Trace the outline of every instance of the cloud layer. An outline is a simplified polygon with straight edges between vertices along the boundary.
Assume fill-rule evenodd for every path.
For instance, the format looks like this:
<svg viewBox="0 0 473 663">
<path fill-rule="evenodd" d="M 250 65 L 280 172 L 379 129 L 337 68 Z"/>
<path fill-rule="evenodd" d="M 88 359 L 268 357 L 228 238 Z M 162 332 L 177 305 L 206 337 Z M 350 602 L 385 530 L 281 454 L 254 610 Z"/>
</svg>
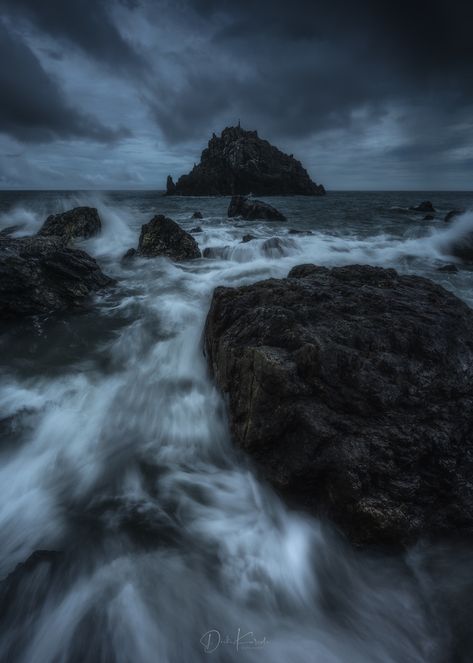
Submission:
<svg viewBox="0 0 473 663">
<path fill-rule="evenodd" d="M 381 3 L 370 0 L 357 2 L 296 0 L 290 3 L 271 0 L 229 2 L 225 0 L 67 0 L 0 0 L 0 60 L 0 82 L 4 100 L 0 107 L 0 186 L 47 186 L 51 163 L 57 168 L 61 186 L 86 187 L 91 185 L 160 188 L 169 170 L 176 176 L 191 167 L 211 133 L 239 120 L 306 162 L 315 179 L 332 188 L 472 188 L 473 134 L 473 43 L 468 32 L 473 20 L 473 7 L 463 2 L 415 2 Z M 21 172 L 26 173 L 28 181 L 21 182 Z"/>
</svg>

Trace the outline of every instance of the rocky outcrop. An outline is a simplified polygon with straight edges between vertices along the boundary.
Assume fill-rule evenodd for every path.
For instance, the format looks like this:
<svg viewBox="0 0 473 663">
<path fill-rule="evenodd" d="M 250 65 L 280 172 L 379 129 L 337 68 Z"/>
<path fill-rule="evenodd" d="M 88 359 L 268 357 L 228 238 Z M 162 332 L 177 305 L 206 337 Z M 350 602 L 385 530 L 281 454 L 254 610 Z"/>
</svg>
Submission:
<svg viewBox="0 0 473 663">
<path fill-rule="evenodd" d="M 154 216 L 146 225 L 145 223 L 142 227 L 137 251 L 137 255 L 148 257 L 164 256 L 176 261 L 200 258 L 201 254 L 197 243 L 194 238 L 171 219 L 162 215 Z"/>
<path fill-rule="evenodd" d="M 259 219 L 266 220 L 274 220 L 285 221 L 286 217 L 274 207 L 267 203 L 243 196 L 233 196 L 229 205 L 227 213 L 229 218 L 240 217 L 246 220 L 255 220 Z"/>
<path fill-rule="evenodd" d="M 83 305 L 90 294 L 113 283 L 111 279 L 104 274 L 95 260 L 83 251 L 66 247 L 61 237 L 44 237 L 36 236 L 17 239 L 9 238 L 0 238 L 0 318 L 5 319 L 16 319 L 35 314 L 49 313 Z"/>
<path fill-rule="evenodd" d="M 435 209 L 431 201 L 423 201 L 423 202 L 416 206 L 409 208 L 413 211 L 431 213 L 435 213 Z"/>
<path fill-rule="evenodd" d="M 101 221 L 96 208 L 88 207 L 78 207 L 66 212 L 49 216 L 37 234 L 43 236 L 53 236 L 62 237 L 66 243 L 75 238 L 88 238 L 97 235 L 101 230 Z"/>
<path fill-rule="evenodd" d="M 287 278 L 266 280 L 249 286 L 215 289 L 205 328 L 205 347 L 209 364 L 219 386 L 227 396 L 231 427 L 236 444 L 253 456 L 263 475 L 294 505 L 328 517 L 356 543 L 408 544 L 424 536 L 439 537 L 473 531 L 473 311 L 451 293 L 425 278 L 399 275 L 394 270 L 355 265 L 330 269 L 305 264 L 293 269 Z"/>
<path fill-rule="evenodd" d="M 258 195 L 325 195 L 324 187 L 313 182 L 299 161 L 282 152 L 265 140 L 260 139 L 256 131 L 245 131 L 240 126 L 226 128 L 218 138 L 215 133 L 202 153 L 200 163 L 194 167 L 189 174 L 181 176 L 176 184 L 170 175 L 167 180 L 167 195 L 201 196 L 214 195 L 247 195 L 251 193 Z"/>
<path fill-rule="evenodd" d="M 451 221 L 456 217 L 464 213 L 466 211 L 463 209 L 453 209 L 448 212 L 443 220 L 447 223 Z"/>
</svg>

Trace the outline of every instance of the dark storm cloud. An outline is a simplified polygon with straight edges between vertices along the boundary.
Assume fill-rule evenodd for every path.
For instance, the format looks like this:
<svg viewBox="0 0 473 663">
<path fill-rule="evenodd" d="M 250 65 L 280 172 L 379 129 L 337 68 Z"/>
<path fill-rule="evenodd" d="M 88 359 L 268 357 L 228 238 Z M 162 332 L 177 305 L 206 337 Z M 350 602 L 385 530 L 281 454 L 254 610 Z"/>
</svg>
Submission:
<svg viewBox="0 0 473 663">
<path fill-rule="evenodd" d="M 111 15 L 112 6 L 121 4 L 130 8 L 138 7 L 139 3 L 133 0 L 0 0 L 0 6 L 11 16 L 18 17 L 28 20 L 41 31 L 57 40 L 63 40 L 78 47 L 90 56 L 115 68 L 128 69 L 136 73 L 147 68 L 145 61 L 122 36 Z"/>
<path fill-rule="evenodd" d="M 74 109 L 67 103 L 58 85 L 45 71 L 36 56 L 19 35 L 11 33 L 0 20 L 0 60 L 5 66 L 0 67 L 0 88 L 2 92 L 2 102 L 0 106 L 0 132 L 8 134 L 22 141 L 47 141 L 58 137 L 65 138 L 76 137 L 89 138 L 101 141 L 110 141 L 122 135 L 122 131 L 117 132 L 104 127 L 101 123 L 85 114 Z"/>
<path fill-rule="evenodd" d="M 382 3 L 371 0 L 356 2 L 297 0 L 293 2 L 261 1 L 196 0 L 188 2 L 188 8 L 207 20 L 214 28 L 207 62 L 202 62 L 203 73 L 199 76 L 193 69 L 191 53 L 181 55 L 184 84 L 165 91 L 174 110 L 171 117 L 162 103 L 155 109 L 157 118 L 170 140 L 187 139 L 200 129 L 200 122 L 194 123 L 196 88 L 199 102 L 199 117 L 206 108 L 210 119 L 215 121 L 224 110 L 227 116 L 243 115 L 245 122 L 266 127 L 273 136 L 303 136 L 331 128 L 350 127 L 353 112 L 363 107 L 376 116 L 393 103 L 410 104 L 428 113 L 427 105 L 461 108 L 471 107 L 473 84 L 473 42 L 469 33 L 473 20 L 473 6 L 467 3 L 423 2 Z M 218 52 L 239 64 L 233 70 L 218 69 Z M 215 102 L 215 88 L 227 91 L 225 108 Z"/>
<path fill-rule="evenodd" d="M 244 127 L 258 129 L 260 134 L 308 163 L 317 179 L 321 163 L 323 176 L 330 176 L 337 187 L 337 172 L 348 183 L 350 167 L 357 168 L 357 186 L 364 172 L 392 185 L 392 173 L 403 173 L 402 185 L 410 181 L 409 165 L 428 182 L 429 169 L 464 174 L 473 152 L 473 41 L 469 34 L 473 20 L 473 4 L 464 2 L 409 2 L 291 0 L 66 0 L 0 0 L 5 25 L 16 34 L 0 34 L 0 58 L 10 66 L 2 68 L 0 83 L 7 99 L 0 108 L 0 131 L 23 142 L 51 140 L 51 154 L 64 154 L 55 144 L 56 139 L 112 140 L 126 134 L 104 127 L 124 125 L 132 138 L 123 148 L 122 159 L 137 159 L 136 178 L 141 178 L 139 161 L 147 163 L 144 178 L 150 175 L 154 158 L 163 170 L 171 164 L 182 172 L 191 166 L 211 133 L 240 120 Z M 88 164 L 94 164 L 94 155 L 86 148 Z M 102 157 L 101 146 L 96 147 L 97 165 Z M 118 164 L 106 164 L 114 174 Z M 6 152 L 17 148 L 8 143 Z M 134 164 L 125 163 L 130 173 Z"/>
</svg>

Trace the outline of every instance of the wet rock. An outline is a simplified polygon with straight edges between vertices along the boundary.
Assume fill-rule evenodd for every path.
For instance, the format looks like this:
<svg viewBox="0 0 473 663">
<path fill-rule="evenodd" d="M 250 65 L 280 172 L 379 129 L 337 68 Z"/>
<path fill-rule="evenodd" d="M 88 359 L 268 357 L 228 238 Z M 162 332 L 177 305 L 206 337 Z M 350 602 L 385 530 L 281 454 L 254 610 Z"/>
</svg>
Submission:
<svg viewBox="0 0 473 663">
<path fill-rule="evenodd" d="M 104 274 L 95 260 L 84 251 L 66 247 L 62 238 L 34 236 L 16 239 L 12 238 L 0 238 L 0 316 L 5 319 L 13 319 L 36 314 L 49 313 L 83 305 L 90 294 L 113 283 L 113 280 Z"/>
<path fill-rule="evenodd" d="M 101 230 L 101 221 L 96 208 L 89 207 L 78 207 L 63 213 L 49 216 L 37 234 L 43 236 L 54 236 L 61 237 L 67 242 L 75 238 L 88 238 L 97 235 Z"/>
<path fill-rule="evenodd" d="M 432 202 L 428 201 L 423 201 L 423 202 L 416 206 L 409 208 L 413 211 L 423 212 L 430 213 L 435 213 L 435 209 L 433 206 Z"/>
<path fill-rule="evenodd" d="M 468 264 L 473 263 L 473 232 L 469 232 L 462 236 L 454 239 L 444 247 L 446 253 L 459 259 Z"/>
<path fill-rule="evenodd" d="M 288 250 L 295 248 L 296 246 L 293 240 L 289 239 L 283 239 L 278 237 L 274 237 L 266 240 L 262 243 L 261 248 L 262 252 L 269 257 L 273 258 L 277 258 L 288 254 Z"/>
<path fill-rule="evenodd" d="M 426 214 L 423 219 L 425 221 L 430 221 L 435 219 L 435 216 L 432 214 Z"/>
<path fill-rule="evenodd" d="M 215 133 L 202 153 L 200 162 L 189 174 L 181 176 L 175 185 L 170 175 L 167 179 L 167 195 L 199 196 L 216 195 L 247 195 L 251 193 L 262 196 L 267 195 L 325 195 L 324 187 L 313 182 L 300 162 L 271 145 L 268 141 L 260 139 L 256 131 L 246 131 L 239 127 L 226 127 L 218 138 Z"/>
<path fill-rule="evenodd" d="M 357 265 L 330 269 L 306 264 L 293 269 L 286 279 L 271 279 L 245 287 L 215 289 L 205 328 L 205 346 L 209 364 L 219 386 L 227 396 L 231 426 L 235 443 L 250 454 L 266 477 L 292 505 L 331 518 L 354 543 L 410 544 L 422 537 L 439 537 L 473 532 L 473 311 L 450 292 L 422 277 L 398 275 L 394 270 Z"/>
<path fill-rule="evenodd" d="M 25 224 L 14 224 L 16 225 L 9 226 L 5 228 L 0 231 L 0 237 L 7 237 L 24 228 Z"/>
<path fill-rule="evenodd" d="M 437 271 L 441 272 L 450 273 L 455 273 L 459 271 L 456 265 L 452 263 L 439 267 Z"/>
<path fill-rule="evenodd" d="M 230 203 L 227 213 L 229 218 L 236 217 L 240 217 L 246 220 L 256 220 L 260 219 L 265 220 L 272 220 L 285 221 L 286 217 L 274 207 L 267 203 L 243 196 L 233 196 Z"/>
<path fill-rule="evenodd" d="M 254 235 L 250 234 L 245 234 L 242 239 L 241 242 L 242 243 L 247 243 L 257 238 Z"/>
<path fill-rule="evenodd" d="M 137 254 L 137 250 L 133 248 L 128 249 L 122 258 L 122 262 L 128 262 L 132 260 Z"/>
<path fill-rule="evenodd" d="M 228 252 L 230 247 L 227 244 L 226 246 L 206 247 L 203 252 L 203 257 L 210 259 L 219 259 L 225 256 L 223 255 Z"/>
<path fill-rule="evenodd" d="M 192 215 L 191 219 L 203 219 L 203 216 L 201 212 L 199 211 L 195 211 Z"/>
<path fill-rule="evenodd" d="M 190 230 L 190 233 L 202 233 L 203 231 L 202 227 L 200 226 L 196 226 Z"/>
<path fill-rule="evenodd" d="M 463 209 L 453 209 L 455 210 L 450 210 L 446 215 L 444 219 L 445 222 L 447 223 L 451 221 L 456 217 L 464 213 L 466 211 Z"/>
<path fill-rule="evenodd" d="M 142 225 L 137 252 L 138 256 L 151 257 L 164 256 L 176 261 L 200 258 L 201 254 L 197 243 L 194 238 L 171 219 L 162 215 L 154 216 L 147 224 Z"/>
<path fill-rule="evenodd" d="M 309 230 L 291 229 L 289 230 L 289 234 L 294 235 L 313 235 L 313 232 Z"/>
</svg>

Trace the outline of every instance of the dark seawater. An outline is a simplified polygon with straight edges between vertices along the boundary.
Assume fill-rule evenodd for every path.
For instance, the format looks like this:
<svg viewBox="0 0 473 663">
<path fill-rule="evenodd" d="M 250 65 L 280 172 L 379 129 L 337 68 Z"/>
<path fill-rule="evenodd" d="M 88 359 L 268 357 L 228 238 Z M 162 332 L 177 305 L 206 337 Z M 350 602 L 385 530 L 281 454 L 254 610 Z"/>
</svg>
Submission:
<svg viewBox="0 0 473 663">
<path fill-rule="evenodd" d="M 166 198 L 152 192 L 0 192 L 0 229 L 19 223 L 17 235 L 34 233 L 48 215 L 80 204 L 98 206 L 104 226 L 102 236 L 79 243 L 117 280 L 117 287 L 96 297 L 96 307 L 74 314 L 35 320 L 33 325 L 22 325 L 0 336 L 0 579 L 0 661 L 34 663 L 197 663 L 201 661 L 283 663 L 465 663 L 473 660 L 473 553 L 467 545 L 433 546 L 424 541 L 402 555 L 352 550 L 327 524 L 287 509 L 230 442 L 223 400 L 210 380 L 202 350 L 202 330 L 212 291 L 218 285 L 240 285 L 271 276 L 285 276 L 292 266 L 311 261 L 325 266 L 364 262 L 431 277 L 473 305 L 473 271 L 463 268 L 456 274 L 438 272 L 438 267 L 454 261 L 447 253 L 451 239 L 473 229 L 473 213 L 468 212 L 447 226 L 442 219 L 451 208 L 473 209 L 473 193 L 331 193 L 323 198 L 273 198 L 269 200 L 289 217 L 288 223 L 227 220 L 227 198 Z M 141 225 L 157 213 L 166 213 L 188 230 L 200 224 L 204 232 L 196 236 L 201 248 L 215 247 L 215 258 L 177 264 L 161 259 L 119 263 L 124 251 L 136 245 Z M 434 222 L 406 209 L 428 198 L 438 210 Z M 290 235 L 289 229 L 312 230 L 312 235 Z M 254 234 L 258 240 L 241 245 L 243 234 Z M 278 236 L 280 243 L 268 249 L 263 241 Z M 193 210 L 202 210 L 204 220 L 190 220 Z"/>
</svg>

